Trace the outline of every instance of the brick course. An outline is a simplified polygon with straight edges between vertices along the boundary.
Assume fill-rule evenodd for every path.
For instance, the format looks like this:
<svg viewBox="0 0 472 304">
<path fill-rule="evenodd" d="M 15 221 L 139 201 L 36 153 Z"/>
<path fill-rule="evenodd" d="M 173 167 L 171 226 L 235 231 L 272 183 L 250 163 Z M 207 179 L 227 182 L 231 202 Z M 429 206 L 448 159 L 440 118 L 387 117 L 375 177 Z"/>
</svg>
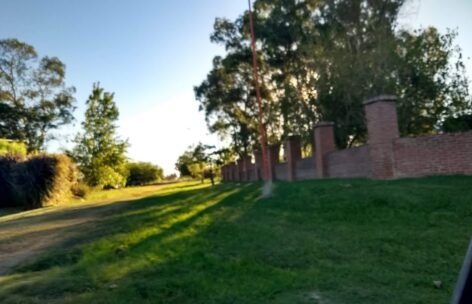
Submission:
<svg viewBox="0 0 472 304">
<path fill-rule="evenodd" d="M 394 143 L 395 177 L 409 177 L 431 175 L 472 174 L 472 132 L 444 134 L 430 136 L 426 136 L 414 138 L 405 138 L 397 139 Z"/>
<path fill-rule="evenodd" d="M 329 154 L 327 158 L 328 173 L 329 177 L 344 178 L 361 177 L 365 177 L 369 176 L 371 171 L 371 167 L 369 151 L 369 148 L 366 144 L 365 146 L 359 147 L 336 151 Z"/>
</svg>

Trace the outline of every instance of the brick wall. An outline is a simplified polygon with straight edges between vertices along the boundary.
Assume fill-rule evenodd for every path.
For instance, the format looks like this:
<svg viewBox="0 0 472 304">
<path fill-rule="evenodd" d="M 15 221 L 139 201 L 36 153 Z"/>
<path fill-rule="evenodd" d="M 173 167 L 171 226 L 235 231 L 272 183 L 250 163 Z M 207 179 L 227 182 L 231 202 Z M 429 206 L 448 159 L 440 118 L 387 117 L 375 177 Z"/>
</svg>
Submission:
<svg viewBox="0 0 472 304">
<path fill-rule="evenodd" d="M 269 170 L 269 178 L 279 180 L 299 180 L 304 179 L 333 177 L 337 178 L 362 177 L 381 179 L 435 175 L 467 174 L 472 175 L 472 132 L 426 136 L 414 138 L 399 138 L 395 96 L 383 95 L 367 100 L 364 104 L 368 135 L 368 144 L 362 147 L 342 150 L 337 151 L 334 138 L 334 124 L 330 122 L 323 122 L 316 125 L 314 129 L 314 155 L 301 160 L 300 138 L 296 136 L 288 137 L 284 144 L 286 151 L 286 162 L 279 163 L 278 158 L 280 146 L 276 145 L 269 146 L 268 150 Z M 256 164 L 249 165 L 249 157 L 242 158 L 236 163 L 225 166 L 223 179 L 233 181 L 247 181 L 260 179 L 261 157 L 256 153 Z"/>
<path fill-rule="evenodd" d="M 370 176 L 370 171 L 371 167 L 369 153 L 369 148 L 366 144 L 366 146 L 336 151 L 329 154 L 327 158 L 328 174 L 329 177 L 339 177 L 343 178 L 354 177 L 366 177 Z"/>
<path fill-rule="evenodd" d="M 317 173 L 315 160 L 313 157 L 309 157 L 297 161 L 296 164 L 296 179 L 299 180 L 313 179 L 318 178 Z"/>
<path fill-rule="evenodd" d="M 288 166 L 286 162 L 282 163 L 279 163 L 275 164 L 275 176 L 276 180 L 282 180 L 287 181 L 289 180 L 288 171 Z"/>
<path fill-rule="evenodd" d="M 452 174 L 472 174 L 472 132 L 445 134 L 412 138 L 401 138 L 394 141 L 394 153 L 395 177 L 407 177 L 431 175 Z"/>
</svg>

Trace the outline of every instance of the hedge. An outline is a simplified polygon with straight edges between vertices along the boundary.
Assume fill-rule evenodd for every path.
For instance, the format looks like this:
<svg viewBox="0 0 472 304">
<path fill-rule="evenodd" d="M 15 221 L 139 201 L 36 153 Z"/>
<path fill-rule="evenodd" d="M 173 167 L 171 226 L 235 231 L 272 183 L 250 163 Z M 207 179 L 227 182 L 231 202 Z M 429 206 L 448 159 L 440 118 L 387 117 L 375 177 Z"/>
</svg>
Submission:
<svg viewBox="0 0 472 304">
<path fill-rule="evenodd" d="M 0 207 L 20 207 L 28 209 L 60 204 L 68 200 L 71 196 L 71 187 L 77 183 L 77 171 L 73 162 L 66 155 L 44 155 L 46 154 L 23 158 L 10 156 L 4 157 L 0 157 Z"/>
</svg>

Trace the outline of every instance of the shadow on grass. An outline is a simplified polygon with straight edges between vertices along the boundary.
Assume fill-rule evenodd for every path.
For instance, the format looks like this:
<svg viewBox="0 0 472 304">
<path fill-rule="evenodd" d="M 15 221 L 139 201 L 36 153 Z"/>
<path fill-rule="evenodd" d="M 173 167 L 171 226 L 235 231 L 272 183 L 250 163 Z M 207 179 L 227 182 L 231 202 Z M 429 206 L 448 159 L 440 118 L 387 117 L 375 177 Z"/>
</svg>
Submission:
<svg viewBox="0 0 472 304">
<path fill-rule="evenodd" d="M 260 184 L 225 184 L 210 188 L 184 191 L 137 200 L 131 203 L 118 203 L 121 207 L 107 213 L 92 226 L 75 228 L 84 230 L 62 249 L 55 248 L 35 262 L 23 266 L 0 283 L 0 303 L 32 303 L 36 302 L 59 303 L 67 301 L 77 303 L 370 303 L 435 303 L 447 300 L 463 256 L 462 247 L 467 245 L 472 217 L 472 190 L 467 186 L 471 179 L 453 178 L 379 182 L 358 180 L 309 181 L 297 183 L 276 183 L 274 196 L 267 200 L 258 200 Z M 445 289 L 434 289 L 431 282 L 439 278 L 444 282 Z M 454 203 L 449 199 L 454 194 Z"/>
<path fill-rule="evenodd" d="M 92 226 L 85 224 L 69 227 L 61 232 L 65 234 L 71 229 L 81 229 L 80 234 L 64 239 L 60 246 L 67 249 L 58 250 L 57 244 L 35 262 L 23 265 L 15 271 L 16 275 L 3 279 L 0 289 L 0 300 L 4 299 L 1 294 L 5 292 L 19 293 L 25 296 L 39 292 L 46 299 L 51 300 L 63 292 L 81 292 L 88 288 L 99 288 L 108 281 L 124 280 L 132 274 L 141 272 L 158 261 L 175 258 L 186 253 L 172 248 L 177 244 L 192 247 L 190 238 L 200 234 L 214 222 L 240 214 L 249 206 L 247 202 L 255 203 L 258 193 L 258 186 L 248 184 L 235 189 L 232 185 L 220 185 L 215 187 L 154 196 L 129 202 L 119 202 L 120 207 L 109 211 L 103 206 L 91 207 L 95 210 L 105 208 L 101 218 Z M 68 209 L 48 216 L 48 220 L 66 218 L 72 215 Z M 163 247 L 171 250 L 159 253 Z M 8 242 L 16 241 L 13 236 Z M 35 236 L 37 232 L 31 232 L 31 236 Z M 81 283 L 76 282 L 79 276 Z M 94 276 L 89 272 L 93 269 Z M 52 291 L 49 286 L 55 286 Z M 29 280 L 22 280 L 27 276 Z M 67 283 L 73 277 L 72 282 Z"/>
<path fill-rule="evenodd" d="M 219 185 L 215 187 L 183 191 L 175 193 L 161 195 L 157 194 L 144 198 L 114 203 L 110 205 L 105 205 L 71 208 L 41 215 L 36 215 L 9 221 L 1 224 L 0 228 L 5 228 L 30 225 L 34 228 L 38 222 L 52 223 L 57 222 L 61 223 L 68 220 L 87 218 L 89 214 L 94 216 L 87 221 L 77 224 L 73 223 L 57 227 L 29 230 L 23 233 L 15 233 L 10 237 L 0 238 L 0 243 L 12 243 L 26 239 L 34 239 L 44 234 L 56 233 L 62 236 L 60 244 L 56 243 L 52 244 L 52 249 L 59 245 L 65 248 L 75 247 L 70 250 L 75 251 L 80 245 L 93 242 L 98 239 L 116 234 L 131 232 L 141 227 L 162 227 L 163 234 L 169 235 L 187 222 L 191 222 L 218 207 L 219 203 L 224 202 L 223 198 L 234 194 L 233 186 L 227 185 Z M 61 251 L 57 253 L 48 252 L 36 262 L 29 265 L 24 265 L 19 268 L 23 271 L 34 269 L 43 270 L 44 261 L 50 260 L 51 255 L 60 259 Z M 198 209 L 209 202 L 213 202 L 209 207 Z M 183 216 L 186 220 L 178 221 L 172 219 Z M 171 221 L 176 222 L 174 227 L 167 227 Z M 192 214 L 193 208 L 199 211 Z M 63 254 L 68 255 L 67 250 L 64 250 Z"/>
</svg>

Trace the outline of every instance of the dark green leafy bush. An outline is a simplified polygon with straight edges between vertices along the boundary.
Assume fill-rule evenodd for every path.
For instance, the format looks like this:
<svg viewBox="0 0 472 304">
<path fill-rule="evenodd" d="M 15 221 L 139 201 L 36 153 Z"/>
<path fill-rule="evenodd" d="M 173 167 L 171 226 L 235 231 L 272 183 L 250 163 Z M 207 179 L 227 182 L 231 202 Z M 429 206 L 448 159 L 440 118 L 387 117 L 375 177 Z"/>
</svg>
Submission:
<svg viewBox="0 0 472 304">
<path fill-rule="evenodd" d="M 0 157 L 0 207 L 14 207 L 16 202 L 15 187 L 13 175 L 13 169 L 20 160 L 18 157 L 14 157 L 10 155 L 4 157 Z"/>
<path fill-rule="evenodd" d="M 135 163 L 129 163 L 128 166 L 129 173 L 127 181 L 127 186 L 131 186 L 144 185 L 161 180 L 163 177 L 163 170 L 159 167 L 150 163 L 142 162 Z"/>
<path fill-rule="evenodd" d="M 453 132 L 464 132 L 472 130 L 472 114 L 467 114 L 469 115 L 464 115 L 456 117 L 450 117 L 445 120 L 442 127 L 443 131 L 452 133 Z"/>
<path fill-rule="evenodd" d="M 0 158 L 0 207 L 9 207 L 36 208 L 52 205 L 56 205 L 65 201 L 71 196 L 71 187 L 77 183 L 77 171 L 73 162 L 66 155 L 36 155 L 25 160 L 20 158 L 6 157 Z"/>
</svg>

